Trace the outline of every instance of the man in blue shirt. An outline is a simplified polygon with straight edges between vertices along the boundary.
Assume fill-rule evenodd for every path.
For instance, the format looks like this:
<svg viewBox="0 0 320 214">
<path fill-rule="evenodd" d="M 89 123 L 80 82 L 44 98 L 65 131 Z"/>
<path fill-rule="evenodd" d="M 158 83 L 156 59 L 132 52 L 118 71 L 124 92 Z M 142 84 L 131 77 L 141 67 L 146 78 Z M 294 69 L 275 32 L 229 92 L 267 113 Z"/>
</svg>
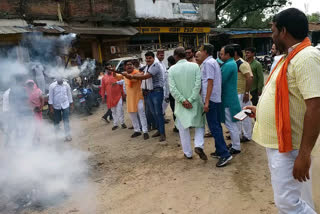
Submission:
<svg viewBox="0 0 320 214">
<path fill-rule="evenodd" d="M 201 55 L 204 60 L 201 66 L 202 80 L 202 88 L 201 92 L 204 105 L 204 111 L 206 114 L 207 122 L 211 133 L 215 140 L 216 151 L 210 155 L 219 158 L 219 160 L 216 166 L 219 167 L 225 166 L 232 158 L 228 150 L 225 142 L 223 137 L 223 133 L 221 125 L 221 90 L 222 76 L 219 64 L 217 62 L 212 56 L 214 49 L 213 45 L 209 44 L 204 44 L 201 50 Z"/>
</svg>

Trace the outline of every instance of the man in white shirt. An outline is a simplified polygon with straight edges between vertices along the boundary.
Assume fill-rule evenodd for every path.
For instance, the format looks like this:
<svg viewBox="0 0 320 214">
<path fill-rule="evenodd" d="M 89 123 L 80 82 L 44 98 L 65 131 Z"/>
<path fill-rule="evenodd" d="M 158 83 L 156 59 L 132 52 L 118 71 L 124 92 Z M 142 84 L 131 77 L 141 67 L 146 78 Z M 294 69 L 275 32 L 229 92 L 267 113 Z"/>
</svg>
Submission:
<svg viewBox="0 0 320 214">
<path fill-rule="evenodd" d="M 49 100 L 48 102 L 50 106 L 50 112 L 55 115 L 54 116 L 54 123 L 56 131 L 60 130 L 59 129 L 59 124 L 62 119 L 63 119 L 64 124 L 65 138 L 66 141 L 70 141 L 72 140 L 70 132 L 69 117 L 70 112 L 70 108 L 73 109 L 73 102 L 71 90 L 70 85 L 61 78 L 57 78 L 57 81 L 54 82 L 50 85 L 49 90 Z"/>
<path fill-rule="evenodd" d="M 164 98 L 162 106 L 163 110 L 163 113 L 164 115 L 169 104 L 169 87 L 168 76 L 168 72 L 166 66 L 164 62 L 164 56 L 165 58 L 164 50 L 161 49 L 157 51 L 157 60 L 162 69 L 163 75 L 164 85 L 163 89 L 164 91 Z M 167 120 L 166 122 L 168 122 Z"/>
</svg>

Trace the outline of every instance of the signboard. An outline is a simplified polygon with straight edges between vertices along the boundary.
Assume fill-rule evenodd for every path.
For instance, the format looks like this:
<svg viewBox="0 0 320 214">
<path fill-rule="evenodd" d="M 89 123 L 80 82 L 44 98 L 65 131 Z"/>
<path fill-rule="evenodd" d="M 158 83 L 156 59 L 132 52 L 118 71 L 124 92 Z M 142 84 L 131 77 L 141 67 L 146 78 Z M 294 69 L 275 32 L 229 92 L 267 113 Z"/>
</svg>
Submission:
<svg viewBox="0 0 320 214">
<path fill-rule="evenodd" d="M 149 34 L 166 33 L 210 33 L 210 27 L 140 27 L 136 29 L 142 34 Z"/>
<path fill-rule="evenodd" d="M 198 14 L 199 12 L 199 6 L 198 4 L 186 3 L 172 3 L 173 11 L 174 14 Z"/>
</svg>

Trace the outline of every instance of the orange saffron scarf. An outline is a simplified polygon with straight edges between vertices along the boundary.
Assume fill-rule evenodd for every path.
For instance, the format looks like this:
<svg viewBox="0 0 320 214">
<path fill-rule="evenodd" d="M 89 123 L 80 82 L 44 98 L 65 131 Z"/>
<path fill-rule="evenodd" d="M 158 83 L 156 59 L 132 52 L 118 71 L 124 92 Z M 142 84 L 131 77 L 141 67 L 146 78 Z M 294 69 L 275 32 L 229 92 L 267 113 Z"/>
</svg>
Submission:
<svg viewBox="0 0 320 214">
<path fill-rule="evenodd" d="M 308 37 L 306 37 L 293 51 L 289 53 L 277 77 L 276 81 L 275 104 L 275 114 L 277 133 L 279 149 L 279 153 L 285 153 L 293 150 L 292 143 L 291 127 L 289 107 L 289 92 L 287 78 L 287 72 L 288 66 L 290 62 L 296 55 L 298 53 L 305 48 L 312 45 Z M 283 61 L 283 57 L 277 64 L 273 70 L 266 83 L 267 84 L 280 63 Z"/>
</svg>

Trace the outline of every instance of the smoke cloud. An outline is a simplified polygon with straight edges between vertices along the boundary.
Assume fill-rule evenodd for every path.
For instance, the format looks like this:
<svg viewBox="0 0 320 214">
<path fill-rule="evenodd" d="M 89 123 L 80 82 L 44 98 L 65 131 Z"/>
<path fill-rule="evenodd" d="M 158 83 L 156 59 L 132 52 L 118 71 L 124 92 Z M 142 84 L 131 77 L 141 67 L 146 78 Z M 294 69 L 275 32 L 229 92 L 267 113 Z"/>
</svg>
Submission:
<svg viewBox="0 0 320 214">
<path fill-rule="evenodd" d="M 7 92 L 10 96 L 9 107 L 3 109 L 1 104 L 0 112 L 0 213 L 17 213 L 24 209 L 50 206 L 55 205 L 73 194 L 75 190 L 88 185 L 88 167 L 87 160 L 89 154 L 74 148 L 69 144 L 63 141 L 63 133 L 56 133 L 50 120 L 37 121 L 32 114 L 25 113 L 31 112 L 26 95 L 25 80 L 32 79 L 36 82 L 44 81 L 42 86 L 46 91 L 55 78 L 60 77 L 71 80 L 84 72 L 94 73 L 95 65 L 94 60 L 88 60 L 81 66 L 65 67 L 65 63 L 62 63 L 61 56 L 67 56 L 72 43 L 76 37 L 72 34 L 54 38 L 47 38 L 37 34 L 32 34 L 25 37 L 19 47 L 15 47 L 7 51 L 6 55 L 0 55 L 0 96 Z M 7 102 L 0 97 L 0 101 Z M 72 134 L 76 134 L 75 130 Z"/>
</svg>

